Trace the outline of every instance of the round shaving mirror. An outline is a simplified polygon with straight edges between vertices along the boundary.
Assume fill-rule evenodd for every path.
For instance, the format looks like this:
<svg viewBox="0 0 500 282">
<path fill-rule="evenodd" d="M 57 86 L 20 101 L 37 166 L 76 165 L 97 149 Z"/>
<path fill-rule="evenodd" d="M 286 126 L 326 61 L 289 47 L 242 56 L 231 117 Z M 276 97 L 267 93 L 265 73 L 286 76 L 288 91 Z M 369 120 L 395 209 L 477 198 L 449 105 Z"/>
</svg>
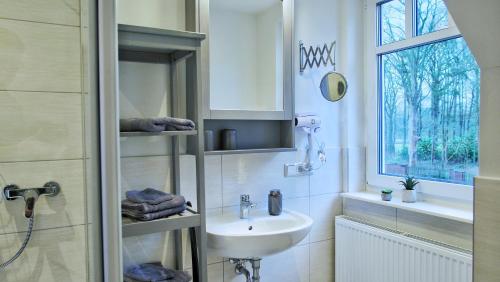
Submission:
<svg viewBox="0 0 500 282">
<path fill-rule="evenodd" d="M 335 72 L 329 72 L 323 77 L 321 81 L 320 88 L 322 95 L 326 100 L 333 102 L 337 101 L 341 99 L 345 96 L 348 86 L 345 78 L 342 74 Z"/>
</svg>

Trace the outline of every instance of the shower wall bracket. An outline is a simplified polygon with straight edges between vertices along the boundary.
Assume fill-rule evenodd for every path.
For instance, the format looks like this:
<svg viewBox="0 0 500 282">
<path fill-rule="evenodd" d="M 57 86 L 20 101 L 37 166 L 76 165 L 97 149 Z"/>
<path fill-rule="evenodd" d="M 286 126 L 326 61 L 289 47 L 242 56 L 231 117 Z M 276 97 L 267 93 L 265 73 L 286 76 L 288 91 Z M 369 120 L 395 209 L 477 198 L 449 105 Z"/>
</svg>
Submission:
<svg viewBox="0 0 500 282">
<path fill-rule="evenodd" d="M 53 197 L 59 194 L 61 189 L 59 183 L 51 181 L 44 184 L 43 187 L 25 188 L 21 188 L 15 184 L 11 184 L 4 187 L 3 192 L 5 199 L 10 201 L 19 198 L 24 198 L 25 194 L 35 192 L 39 195 L 43 195 Z"/>
</svg>

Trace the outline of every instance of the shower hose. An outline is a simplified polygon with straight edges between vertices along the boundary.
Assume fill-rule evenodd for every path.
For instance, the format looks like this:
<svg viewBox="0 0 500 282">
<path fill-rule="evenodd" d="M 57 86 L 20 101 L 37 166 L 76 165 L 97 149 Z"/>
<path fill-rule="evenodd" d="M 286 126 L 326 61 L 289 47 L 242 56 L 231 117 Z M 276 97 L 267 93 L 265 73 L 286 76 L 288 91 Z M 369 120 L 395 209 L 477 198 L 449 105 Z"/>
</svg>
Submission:
<svg viewBox="0 0 500 282">
<path fill-rule="evenodd" d="M 22 244 L 20 249 L 18 250 L 14 256 L 5 262 L 0 264 L 0 272 L 4 271 L 5 268 L 16 260 L 23 252 L 27 246 L 29 241 L 31 237 L 32 232 L 34 223 L 34 215 L 32 215 L 29 219 L 28 231 L 26 235 L 25 239 Z"/>
</svg>

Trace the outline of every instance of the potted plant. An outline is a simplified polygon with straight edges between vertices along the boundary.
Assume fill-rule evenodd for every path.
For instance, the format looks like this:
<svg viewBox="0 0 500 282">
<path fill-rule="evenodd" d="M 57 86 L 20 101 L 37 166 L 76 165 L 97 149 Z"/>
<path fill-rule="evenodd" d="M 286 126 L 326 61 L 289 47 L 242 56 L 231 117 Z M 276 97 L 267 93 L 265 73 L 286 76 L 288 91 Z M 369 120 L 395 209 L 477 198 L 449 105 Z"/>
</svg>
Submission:
<svg viewBox="0 0 500 282">
<path fill-rule="evenodd" d="M 381 199 L 384 201 L 391 201 L 392 197 L 392 192 L 394 192 L 390 189 L 383 189 L 381 192 Z"/>
<path fill-rule="evenodd" d="M 402 192 L 402 201 L 408 203 L 413 203 L 417 201 L 416 187 L 419 182 L 413 177 L 407 176 L 404 180 L 400 181 L 400 182 L 404 188 Z"/>
</svg>

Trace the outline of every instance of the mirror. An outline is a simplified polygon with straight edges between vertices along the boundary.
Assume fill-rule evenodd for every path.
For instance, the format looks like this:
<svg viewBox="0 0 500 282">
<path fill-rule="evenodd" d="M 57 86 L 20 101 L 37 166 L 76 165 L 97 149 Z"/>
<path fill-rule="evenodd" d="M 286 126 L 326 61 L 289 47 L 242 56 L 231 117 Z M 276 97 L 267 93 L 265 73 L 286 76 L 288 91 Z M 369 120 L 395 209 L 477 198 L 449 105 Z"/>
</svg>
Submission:
<svg viewBox="0 0 500 282">
<path fill-rule="evenodd" d="M 335 72 L 329 72 L 323 77 L 321 81 L 320 88 L 322 95 L 325 99 L 329 101 L 334 102 L 338 101 L 344 97 L 347 91 L 347 86 L 348 88 L 347 82 L 345 78 L 342 74 Z"/>
<path fill-rule="evenodd" d="M 209 0 L 209 14 L 210 20 L 209 33 L 210 47 L 209 51 L 210 63 L 210 110 L 261 111 L 283 111 L 284 105 L 284 88 L 283 84 L 284 70 L 283 55 L 284 51 L 283 4 L 281 0 Z"/>
</svg>

